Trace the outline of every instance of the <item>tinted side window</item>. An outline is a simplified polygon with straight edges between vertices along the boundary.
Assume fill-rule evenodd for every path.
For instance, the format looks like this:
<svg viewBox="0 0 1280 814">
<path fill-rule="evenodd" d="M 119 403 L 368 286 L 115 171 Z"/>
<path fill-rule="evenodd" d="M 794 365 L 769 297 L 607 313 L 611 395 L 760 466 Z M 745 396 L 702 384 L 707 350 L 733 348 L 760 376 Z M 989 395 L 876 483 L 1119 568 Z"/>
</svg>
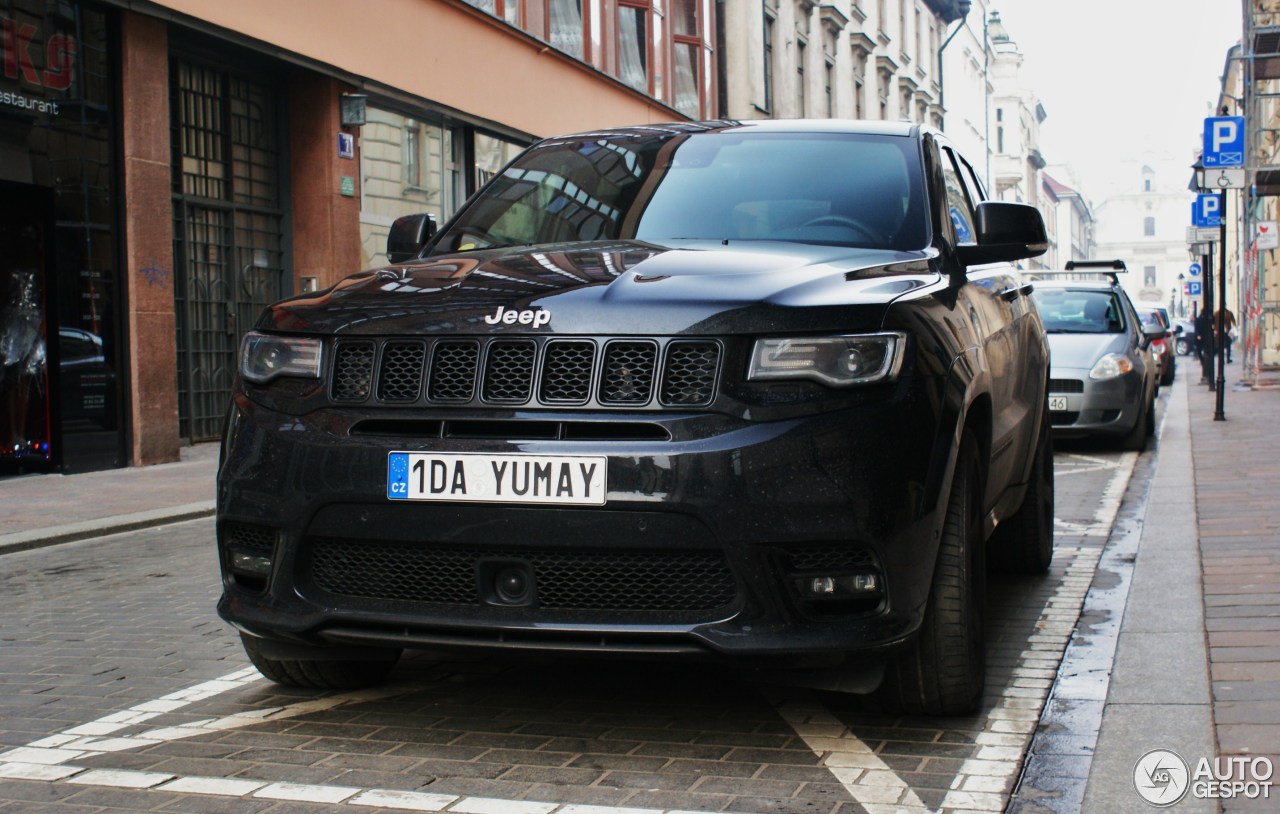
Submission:
<svg viewBox="0 0 1280 814">
<path fill-rule="evenodd" d="M 954 226 L 958 242 L 962 244 L 970 244 L 976 242 L 976 232 L 974 226 L 974 213 L 969 197 L 955 163 L 954 155 L 950 149 L 942 148 L 942 167 L 946 189 L 948 213 Z"/>
</svg>

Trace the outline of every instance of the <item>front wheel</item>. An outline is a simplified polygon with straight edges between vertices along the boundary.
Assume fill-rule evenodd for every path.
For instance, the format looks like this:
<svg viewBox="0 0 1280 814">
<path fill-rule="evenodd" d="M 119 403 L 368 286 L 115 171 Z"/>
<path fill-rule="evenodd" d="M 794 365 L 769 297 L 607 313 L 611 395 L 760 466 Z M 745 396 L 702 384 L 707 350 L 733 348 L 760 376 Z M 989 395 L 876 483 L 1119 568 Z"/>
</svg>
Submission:
<svg viewBox="0 0 1280 814">
<path fill-rule="evenodd" d="M 1148 398 L 1146 403 L 1140 410 L 1134 425 L 1124 437 L 1122 443 L 1122 448 L 1126 451 L 1140 452 L 1145 449 L 1147 438 L 1154 433 L 1154 425 L 1155 399 L 1154 394 Z"/>
<path fill-rule="evenodd" d="M 1190 342 L 1185 339 L 1177 339 L 1175 345 L 1177 354 L 1184 356 L 1191 354 L 1191 349 Z"/>
<path fill-rule="evenodd" d="M 975 711 L 981 703 L 985 679 L 985 639 L 984 628 L 985 566 L 980 526 L 981 476 L 977 456 L 977 445 L 966 432 L 958 458 L 950 490 L 937 561 L 921 629 L 909 649 L 899 655 L 888 674 L 880 695 L 887 705 L 910 714 L 958 716 Z"/>
<path fill-rule="evenodd" d="M 278 645 L 241 633 L 242 646 L 253 665 L 264 677 L 278 684 L 309 689 L 342 690 L 366 687 L 383 681 L 399 659 L 400 650 L 367 648 L 355 652 L 345 647 L 338 658 L 338 651 L 290 645 Z"/>
</svg>

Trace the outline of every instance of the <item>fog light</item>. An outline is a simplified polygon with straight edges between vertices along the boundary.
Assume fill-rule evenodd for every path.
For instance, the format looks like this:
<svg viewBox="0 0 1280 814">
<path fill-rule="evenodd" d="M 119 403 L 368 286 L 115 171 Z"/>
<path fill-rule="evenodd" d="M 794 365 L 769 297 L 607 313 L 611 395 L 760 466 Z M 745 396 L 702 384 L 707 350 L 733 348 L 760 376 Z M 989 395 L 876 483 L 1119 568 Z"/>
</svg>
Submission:
<svg viewBox="0 0 1280 814">
<path fill-rule="evenodd" d="M 808 591 L 813 594 L 831 594 L 835 593 L 836 587 L 836 582 L 834 578 L 830 577 L 816 577 L 809 580 Z"/>
<path fill-rule="evenodd" d="M 804 577 L 796 580 L 796 585 L 803 598 L 810 599 L 833 599 L 863 597 L 880 592 L 878 575 L 871 573 L 828 576 Z"/>
<path fill-rule="evenodd" d="M 263 555 L 236 549 L 230 549 L 230 567 L 233 572 L 249 576 L 265 577 L 269 575 L 272 564 L 271 558 Z"/>
</svg>

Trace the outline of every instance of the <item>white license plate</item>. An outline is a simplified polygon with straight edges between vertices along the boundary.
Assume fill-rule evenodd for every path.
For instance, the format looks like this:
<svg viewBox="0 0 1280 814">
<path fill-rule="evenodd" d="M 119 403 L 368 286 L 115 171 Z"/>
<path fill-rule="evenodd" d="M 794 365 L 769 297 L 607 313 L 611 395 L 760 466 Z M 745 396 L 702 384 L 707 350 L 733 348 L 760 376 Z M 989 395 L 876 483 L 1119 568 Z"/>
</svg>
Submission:
<svg viewBox="0 0 1280 814">
<path fill-rule="evenodd" d="M 392 452 L 388 454 L 387 497 L 392 500 L 448 501 L 569 505 L 604 505 L 606 501 L 606 481 L 607 461 L 606 457 Z"/>
<path fill-rule="evenodd" d="M 1064 412 L 1068 410 L 1067 399 L 1065 396 L 1051 397 L 1048 398 L 1048 410 L 1056 412 Z"/>
</svg>

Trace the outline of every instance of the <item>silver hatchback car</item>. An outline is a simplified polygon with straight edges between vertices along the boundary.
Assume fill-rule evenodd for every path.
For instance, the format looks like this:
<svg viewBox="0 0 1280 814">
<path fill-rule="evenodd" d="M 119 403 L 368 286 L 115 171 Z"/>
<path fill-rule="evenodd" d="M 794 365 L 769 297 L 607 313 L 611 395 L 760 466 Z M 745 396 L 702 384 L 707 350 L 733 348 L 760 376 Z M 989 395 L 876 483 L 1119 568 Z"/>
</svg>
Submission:
<svg viewBox="0 0 1280 814">
<path fill-rule="evenodd" d="M 1104 435 L 1119 436 L 1125 449 L 1141 451 L 1155 428 L 1155 402 L 1158 386 L 1158 363 L 1152 354 L 1151 343 L 1160 336 L 1145 329 L 1128 296 L 1119 285 L 1113 272 L 1124 270 L 1122 261 L 1107 262 L 1105 268 L 1114 269 L 1101 279 L 1041 279 L 1035 282 L 1034 296 L 1046 328 L 1051 353 L 1048 404 L 1056 437 Z M 1068 266 L 1078 272 L 1096 264 L 1079 262 Z"/>
</svg>

